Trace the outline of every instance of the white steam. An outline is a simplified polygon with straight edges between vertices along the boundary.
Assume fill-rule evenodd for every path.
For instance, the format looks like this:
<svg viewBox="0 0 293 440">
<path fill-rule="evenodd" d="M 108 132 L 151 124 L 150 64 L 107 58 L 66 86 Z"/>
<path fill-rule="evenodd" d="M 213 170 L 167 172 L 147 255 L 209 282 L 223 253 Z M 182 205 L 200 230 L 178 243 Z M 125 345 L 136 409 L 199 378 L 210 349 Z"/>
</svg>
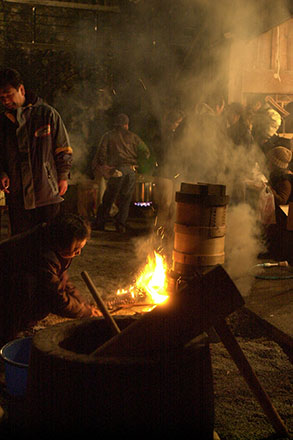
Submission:
<svg viewBox="0 0 293 440">
<path fill-rule="evenodd" d="M 225 240 L 225 262 L 224 266 L 231 278 L 238 288 L 241 294 L 245 296 L 249 294 L 253 279 L 252 268 L 257 262 L 257 254 L 264 249 L 261 243 L 260 238 L 261 231 L 255 213 L 248 204 L 243 203 L 228 209 L 227 218 L 227 232 Z"/>
<path fill-rule="evenodd" d="M 112 58 L 111 87 L 107 88 L 95 81 L 89 82 L 84 81 L 69 94 L 55 103 L 62 115 L 70 115 L 69 132 L 73 148 L 78 179 L 82 178 L 82 174 L 92 142 L 97 144 L 107 125 L 101 116 L 119 102 L 128 104 L 128 108 L 123 108 L 123 112 L 130 110 L 130 121 L 138 120 L 142 114 L 142 121 L 132 128 L 140 136 L 139 128 L 145 125 L 144 114 L 151 113 L 160 123 L 166 107 L 175 102 L 186 114 L 186 125 L 169 157 L 170 165 L 180 174 L 179 181 L 194 183 L 202 182 L 226 185 L 226 194 L 232 198 L 227 210 L 226 257 L 225 266 L 229 274 L 244 295 L 248 294 L 251 284 L 250 269 L 255 264 L 257 255 L 262 250 L 261 235 L 258 224 L 258 215 L 247 195 L 246 181 L 257 180 L 254 171 L 257 163 L 264 175 L 263 155 L 256 144 L 248 150 L 243 146 L 235 147 L 219 127 L 213 118 L 203 126 L 202 117 L 198 111 L 198 106 L 209 94 L 227 88 L 228 74 L 230 66 L 228 34 L 234 38 L 251 38 L 264 30 L 264 20 L 270 18 L 263 1 L 235 0 L 182 0 L 175 2 L 130 1 L 136 12 L 123 22 L 123 14 L 115 16 L 116 25 L 103 31 L 100 23 L 94 38 L 84 30 L 83 40 L 76 43 L 76 55 L 93 59 L 93 70 L 98 69 L 100 59 L 102 64 L 110 52 Z M 277 13 L 285 19 L 288 14 L 285 1 L 278 1 L 279 10 L 270 17 L 276 17 Z M 143 238 L 141 246 L 137 240 L 137 253 L 152 245 L 154 241 Z M 96 133 L 92 138 L 89 125 L 95 125 Z M 161 14 L 154 13 L 156 6 Z M 188 33 L 192 33 L 192 38 L 187 39 Z M 184 56 L 177 56 L 184 49 Z"/>
</svg>

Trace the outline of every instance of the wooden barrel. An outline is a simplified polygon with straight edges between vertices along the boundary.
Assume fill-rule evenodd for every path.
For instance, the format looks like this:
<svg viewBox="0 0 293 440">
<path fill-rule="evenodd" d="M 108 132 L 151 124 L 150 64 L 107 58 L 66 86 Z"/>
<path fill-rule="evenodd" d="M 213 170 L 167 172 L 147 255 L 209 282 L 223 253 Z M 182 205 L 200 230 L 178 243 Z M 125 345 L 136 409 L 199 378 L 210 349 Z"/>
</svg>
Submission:
<svg viewBox="0 0 293 440">
<path fill-rule="evenodd" d="M 192 184 L 182 183 L 180 191 L 176 193 L 176 218 L 174 228 L 173 270 L 178 273 L 185 274 L 189 274 L 193 272 L 195 268 L 211 266 L 218 264 L 223 264 L 225 260 L 225 254 L 224 250 L 225 244 L 226 222 L 226 207 L 230 198 L 225 193 L 225 185 L 201 184 Z"/>
<path fill-rule="evenodd" d="M 40 331 L 33 338 L 32 350 L 28 376 L 27 402 L 28 412 L 28 428 L 30 432 L 78 433 L 99 435 L 113 433 L 168 433 L 175 432 L 188 434 L 191 430 L 199 434 L 200 438 L 213 440 L 214 413 L 212 367 L 207 337 L 202 337 L 179 349 L 157 353 L 147 358 L 111 357 L 95 357 L 89 354 L 113 336 L 104 318 L 91 318 L 65 322 Z M 139 318 L 118 316 L 114 318 L 121 330 Z"/>
</svg>

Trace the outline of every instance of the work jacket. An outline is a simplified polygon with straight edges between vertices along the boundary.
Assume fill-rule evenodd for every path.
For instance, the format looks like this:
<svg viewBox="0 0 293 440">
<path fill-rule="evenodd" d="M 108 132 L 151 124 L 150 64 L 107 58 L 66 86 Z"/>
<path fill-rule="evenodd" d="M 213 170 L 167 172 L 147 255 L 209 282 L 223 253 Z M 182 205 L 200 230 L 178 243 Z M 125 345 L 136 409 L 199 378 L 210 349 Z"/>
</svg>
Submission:
<svg viewBox="0 0 293 440">
<path fill-rule="evenodd" d="M 107 165 L 115 167 L 119 169 L 120 166 L 128 166 L 126 165 L 134 166 L 138 164 L 138 156 L 141 152 L 147 157 L 149 157 L 150 153 L 149 149 L 139 136 L 129 130 L 127 130 L 120 128 L 114 128 L 114 129 L 105 133 L 102 137 L 96 154 L 93 161 L 93 170 L 98 165 Z"/>
<path fill-rule="evenodd" d="M 90 317 L 92 313 L 92 306 L 85 301 L 78 290 L 69 280 L 67 271 L 72 260 L 62 258 L 52 247 L 48 227 L 44 224 L 40 224 L 31 230 L 0 242 L 0 338 L 8 339 L 15 337 L 17 332 L 25 329 L 29 324 L 42 319 L 50 313 L 69 318 L 77 318 Z"/>
<path fill-rule="evenodd" d="M 10 180 L 9 194 L 7 196 L 8 205 L 22 198 L 25 209 L 31 209 L 63 201 L 59 194 L 58 181 L 68 179 L 72 161 L 72 153 L 67 132 L 60 115 L 56 110 L 41 99 L 36 97 L 35 100 L 27 100 L 24 106 L 19 108 L 15 111 L 7 111 L 0 115 L 0 178 L 7 175 Z"/>
</svg>

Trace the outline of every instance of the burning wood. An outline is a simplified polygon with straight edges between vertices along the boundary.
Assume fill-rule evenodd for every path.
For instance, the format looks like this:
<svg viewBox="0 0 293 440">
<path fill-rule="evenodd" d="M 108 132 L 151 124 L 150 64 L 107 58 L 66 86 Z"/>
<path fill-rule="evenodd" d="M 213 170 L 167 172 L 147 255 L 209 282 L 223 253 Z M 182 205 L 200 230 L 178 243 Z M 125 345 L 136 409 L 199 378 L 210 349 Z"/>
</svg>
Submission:
<svg viewBox="0 0 293 440">
<path fill-rule="evenodd" d="M 221 266 L 217 266 L 202 277 L 195 279 L 192 284 L 182 288 L 163 303 L 156 306 L 154 310 L 143 315 L 137 323 L 133 324 L 98 348 L 93 354 L 99 356 L 111 355 L 122 356 L 146 356 L 155 352 L 160 353 L 183 346 L 192 339 L 216 324 L 245 303 L 234 284 Z"/>
<path fill-rule="evenodd" d="M 166 276 L 167 270 L 167 266 L 165 262 L 164 257 L 155 252 L 154 251 L 154 256 L 148 256 L 148 260 L 146 265 L 142 272 L 139 275 L 134 284 L 125 289 L 123 288 L 118 290 L 115 295 L 107 298 L 106 303 L 108 308 L 112 311 L 117 308 L 129 305 L 153 305 L 160 304 L 167 300 L 168 296 L 166 292 L 167 288 L 167 281 Z"/>
</svg>

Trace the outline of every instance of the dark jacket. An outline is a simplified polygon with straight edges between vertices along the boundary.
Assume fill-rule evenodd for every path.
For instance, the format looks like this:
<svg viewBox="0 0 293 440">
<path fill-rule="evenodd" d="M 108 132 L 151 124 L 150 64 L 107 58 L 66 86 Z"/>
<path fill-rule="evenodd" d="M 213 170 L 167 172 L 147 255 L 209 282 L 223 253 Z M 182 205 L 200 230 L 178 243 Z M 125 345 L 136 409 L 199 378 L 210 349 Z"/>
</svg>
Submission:
<svg viewBox="0 0 293 440">
<path fill-rule="evenodd" d="M 79 292 L 68 278 L 67 270 L 72 260 L 64 259 L 52 248 L 48 239 L 48 229 L 46 225 L 42 224 L 27 232 L 13 237 L 0 243 L 0 339 L 5 338 L 6 340 L 15 336 L 18 331 L 23 330 L 31 323 L 42 319 L 50 313 L 64 317 L 75 318 L 90 317 L 92 312 L 92 306 L 84 302 Z"/>
<path fill-rule="evenodd" d="M 139 152 L 143 152 L 148 157 L 150 153 L 149 149 L 139 136 L 129 130 L 126 130 L 122 128 L 114 128 L 114 129 L 105 133 L 102 137 L 96 154 L 93 161 L 93 168 L 95 168 L 95 164 L 112 166 L 118 168 L 121 166 L 130 165 L 138 165 L 138 156 Z"/>
<path fill-rule="evenodd" d="M 64 200 L 59 196 L 58 180 L 67 180 L 72 163 L 72 151 L 66 129 L 58 112 L 38 97 L 34 99 L 28 99 L 23 107 L 19 108 L 15 111 L 7 111 L 0 116 L 0 177 L 7 175 L 10 179 L 10 192 L 7 196 L 8 204 L 23 197 L 24 209 L 33 209 L 38 207 L 60 202 Z"/>
<path fill-rule="evenodd" d="M 247 148 L 248 149 L 250 149 L 254 143 L 254 140 L 250 130 L 243 120 L 240 118 L 236 123 L 232 125 L 227 129 L 227 133 L 228 135 L 232 140 L 234 144 L 238 146 L 241 145 Z"/>
<path fill-rule="evenodd" d="M 269 181 L 272 191 L 274 195 L 275 203 L 277 205 L 284 205 L 289 203 L 293 201 L 293 174 L 287 169 L 285 170 L 277 170 L 270 173 Z"/>
</svg>

